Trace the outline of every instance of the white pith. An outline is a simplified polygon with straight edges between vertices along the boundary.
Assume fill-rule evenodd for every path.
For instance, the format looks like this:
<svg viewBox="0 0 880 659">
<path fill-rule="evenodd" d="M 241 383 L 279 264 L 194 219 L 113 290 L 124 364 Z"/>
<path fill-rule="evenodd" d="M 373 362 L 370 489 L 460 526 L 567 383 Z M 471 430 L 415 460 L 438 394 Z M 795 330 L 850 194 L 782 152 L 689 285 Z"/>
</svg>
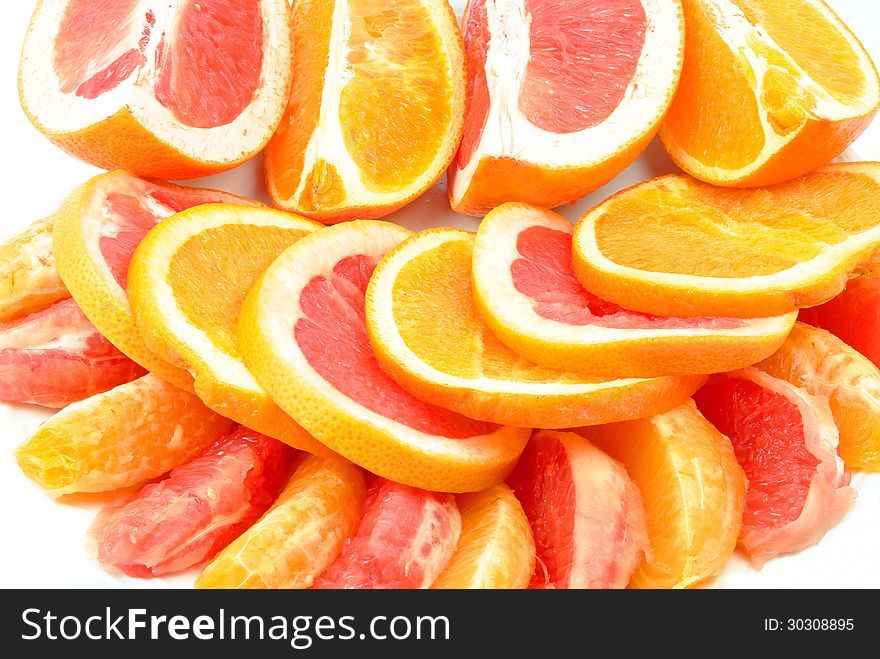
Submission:
<svg viewBox="0 0 880 659">
<path fill-rule="evenodd" d="M 152 10 L 156 19 L 145 51 L 146 63 L 130 77 L 111 90 L 91 100 L 61 91 L 59 78 L 53 66 L 55 40 L 69 0 L 43 0 L 39 12 L 35 13 L 25 42 L 20 68 L 22 101 L 36 123 L 48 134 L 68 134 L 82 130 L 127 108 L 141 125 L 177 150 L 197 160 L 222 163 L 237 161 L 261 148 L 269 135 L 253 127 L 276 125 L 286 105 L 291 45 L 285 0 L 261 0 L 263 16 L 263 56 L 260 83 L 250 104 L 229 124 L 208 128 L 186 126 L 154 97 L 153 90 L 156 80 L 155 55 L 163 33 L 172 34 L 177 7 L 186 0 L 142 0 L 132 31 L 131 41 L 119 46 L 121 52 L 135 46 L 140 36 L 146 11 Z"/>
<path fill-rule="evenodd" d="M 529 29 L 531 18 L 526 12 L 525 0 L 486 0 L 487 24 L 490 37 L 485 66 L 490 105 L 484 128 L 469 162 L 462 168 L 457 168 L 451 187 L 454 206 L 462 200 L 481 160 L 485 158 L 510 158 L 552 168 L 567 167 L 588 167 L 599 164 L 619 152 L 624 145 L 640 137 L 652 129 L 665 111 L 677 81 L 681 58 L 680 41 L 683 27 L 680 7 L 670 0 L 642 0 L 646 18 L 645 40 L 635 74 L 617 108 L 603 122 L 578 132 L 562 134 L 544 130 L 528 121 L 519 109 L 519 95 L 526 75 L 530 49 Z"/>
</svg>

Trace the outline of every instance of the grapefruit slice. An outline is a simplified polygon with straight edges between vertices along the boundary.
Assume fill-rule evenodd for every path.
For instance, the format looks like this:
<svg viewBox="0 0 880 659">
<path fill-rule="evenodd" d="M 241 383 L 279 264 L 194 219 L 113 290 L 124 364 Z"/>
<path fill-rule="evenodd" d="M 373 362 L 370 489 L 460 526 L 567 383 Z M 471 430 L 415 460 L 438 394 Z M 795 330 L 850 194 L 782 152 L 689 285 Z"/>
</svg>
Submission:
<svg viewBox="0 0 880 659">
<path fill-rule="evenodd" d="M 242 302 L 256 279 L 284 249 L 322 225 L 316 222 L 275 210 L 226 204 L 208 204 L 185 210 L 152 228 L 135 250 L 128 273 L 128 298 L 135 321 L 146 346 L 167 361 L 193 373 L 195 393 L 215 412 L 311 453 L 330 454 L 329 450 L 310 436 L 273 402 L 242 363 L 237 344 L 237 324 Z"/>
<path fill-rule="evenodd" d="M 616 194 L 584 215 L 575 227 L 572 258 L 579 281 L 592 293 L 630 309 L 661 315 L 697 316 L 768 317 L 823 303 L 842 291 L 848 277 L 868 262 L 880 243 L 880 210 L 875 202 L 880 192 L 880 162 L 837 163 L 789 182 L 757 190 L 724 189 L 702 183 L 685 175 L 671 175 L 650 180 Z"/>
<path fill-rule="evenodd" d="M 781 345 L 797 316 L 794 312 L 781 316 L 746 320 L 725 317 L 679 318 L 634 312 L 595 296 L 581 286 L 574 273 L 571 247 L 572 225 L 560 215 L 524 204 L 509 203 L 492 210 L 480 223 L 473 250 L 473 277 L 475 300 L 489 327 L 509 348 L 533 362 L 551 368 L 618 377 L 646 377 L 724 372 L 746 367 L 768 356 Z"/>
<path fill-rule="evenodd" d="M 52 142 L 81 159 L 104 169 L 124 168 L 144 176 L 178 179 L 201 176 L 229 169 L 260 152 L 282 118 L 291 80 L 289 10 L 287 0 L 183 0 L 176 2 L 128 0 L 41 0 L 35 9 L 26 36 L 19 69 L 19 96 L 30 121 Z"/>
<path fill-rule="evenodd" d="M 103 510 L 93 526 L 92 533 L 97 543 L 98 558 L 103 565 L 116 567 L 132 577 L 151 577 L 178 572 L 208 560 L 249 527 L 269 508 L 287 480 L 289 461 L 294 452 L 283 443 L 240 426 L 232 433 L 218 440 L 192 460 L 173 470 L 163 480 L 146 485 L 123 505 Z"/>
<path fill-rule="evenodd" d="M 528 519 L 513 491 L 506 484 L 499 484 L 482 492 L 466 494 L 457 496 L 457 504 L 462 520 L 462 528 L 457 547 L 447 567 L 432 584 L 431 589 L 522 589 L 528 587 L 535 568 L 535 543 Z"/>
<path fill-rule="evenodd" d="M 577 429 L 577 433 L 595 444 L 622 463 L 642 493 L 651 551 L 632 576 L 630 586 L 642 588 L 684 588 L 698 584 L 719 573 L 733 552 L 742 527 L 745 492 L 745 478 L 730 441 L 699 413 L 692 399 L 676 408 L 648 419 Z"/>
<path fill-rule="evenodd" d="M 751 367 L 731 374 L 715 376 L 694 396 L 700 411 L 723 433 L 731 439 L 737 459 L 746 474 L 747 486 L 742 529 L 738 543 L 756 568 L 780 554 L 795 552 L 816 544 L 852 507 L 857 493 L 848 485 L 849 475 L 837 453 L 838 433 L 826 399 L 813 396 L 789 383 Z"/>
<path fill-rule="evenodd" d="M 538 561 L 529 587 L 572 589 L 595 588 L 624 588 L 649 549 L 643 501 L 639 491 L 622 466 L 586 440 L 573 433 L 546 431 L 538 431 L 532 438 L 508 481 L 522 505 L 533 530 Z"/>
<path fill-rule="evenodd" d="M 352 464 L 337 457 L 326 458 L 308 455 L 300 463 L 273 505 L 257 522 L 225 548 L 208 564 L 195 583 L 195 588 L 234 588 L 239 589 L 310 588 L 317 577 L 340 555 L 344 541 L 356 530 L 366 493 L 363 472 Z"/>
<path fill-rule="evenodd" d="M 552 0 L 470 0 L 463 21 L 468 64 L 468 110 L 462 142 L 450 174 L 449 194 L 453 210 L 481 216 L 502 202 L 521 201 L 550 208 L 575 200 L 599 188 L 630 164 L 652 139 L 675 92 L 682 64 L 684 21 L 678 0 L 575 0 L 563 3 Z"/>
<path fill-rule="evenodd" d="M 769 358 L 756 365 L 760 370 L 788 381 L 815 396 L 827 397 L 839 432 L 839 454 L 848 468 L 856 470 L 880 471 L 880 371 L 872 362 L 829 332 L 798 322 L 783 346 Z"/>
<path fill-rule="evenodd" d="M 45 422 L 15 453 L 23 473 L 54 497 L 77 492 L 104 492 L 141 483 L 160 476 L 191 459 L 218 437 L 230 431 L 234 423 L 210 411 L 195 395 L 179 389 L 152 374 L 140 378 L 66 407 Z"/>
<path fill-rule="evenodd" d="M 478 312 L 472 291 L 472 260 L 474 235 L 458 229 L 429 229 L 410 238 L 382 260 L 371 279 L 366 298 L 366 321 L 379 364 L 411 394 L 475 419 L 521 427 L 546 428 L 566 428 L 647 416 L 676 406 L 696 390 L 705 378 L 693 375 L 647 379 L 607 379 L 536 366 L 517 355 L 496 338 Z"/>
<path fill-rule="evenodd" d="M 341 554 L 316 581 L 314 587 L 318 589 L 408 589 L 429 588 L 437 576 L 448 564 L 455 550 L 461 530 L 461 517 L 453 495 L 428 492 L 379 478 L 372 486 L 364 504 L 362 516 L 354 535 L 345 541 Z"/>
<path fill-rule="evenodd" d="M 380 217 L 408 203 L 432 186 L 450 164 L 461 137 L 465 105 L 464 54 L 457 22 L 446 0 L 398 0 L 391 5 L 381 0 L 301 0 L 293 4 L 294 80 L 287 113 L 266 149 L 267 185 L 274 203 L 281 208 L 327 222 Z"/>
<path fill-rule="evenodd" d="M 239 321 L 239 346 L 245 363 L 275 402 L 320 442 L 359 465 L 385 478 L 431 491 L 478 491 L 500 482 L 509 473 L 529 436 L 528 430 L 475 421 L 410 395 L 382 370 L 371 348 L 364 318 L 364 294 L 377 261 L 411 234 L 407 229 L 385 222 L 371 220 L 343 223 L 309 234 L 287 249 L 272 263 L 247 297 Z"/>
<path fill-rule="evenodd" d="M 53 243 L 58 272 L 85 315 L 121 351 L 146 369 L 182 388 L 192 389 L 192 376 L 183 369 L 170 364 L 146 347 L 136 325 L 126 293 L 129 265 L 134 250 L 150 229 L 162 219 L 193 206 L 208 203 L 260 204 L 220 191 L 183 187 L 160 182 L 143 180 L 123 171 L 115 171 L 94 177 L 69 195 L 56 215 Z"/>
<path fill-rule="evenodd" d="M 0 401 L 30 403 L 52 408 L 60 408 L 132 380 L 145 374 L 144 370 L 121 353 L 101 335 L 82 313 L 73 300 L 69 298 L 42 310 L 7 323 L 0 323 Z"/>
</svg>

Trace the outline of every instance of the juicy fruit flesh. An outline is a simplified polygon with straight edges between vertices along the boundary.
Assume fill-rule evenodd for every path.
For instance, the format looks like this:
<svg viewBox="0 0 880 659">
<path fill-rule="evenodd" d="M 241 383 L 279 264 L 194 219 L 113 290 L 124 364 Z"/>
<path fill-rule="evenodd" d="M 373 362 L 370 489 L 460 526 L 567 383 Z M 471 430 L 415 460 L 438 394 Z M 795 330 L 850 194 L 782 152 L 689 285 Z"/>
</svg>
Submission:
<svg viewBox="0 0 880 659">
<path fill-rule="evenodd" d="M 498 426 L 472 420 L 421 401 L 405 391 L 382 370 L 374 355 L 366 328 L 364 310 L 365 291 L 377 261 L 363 254 L 344 258 L 336 264 L 330 277 L 318 276 L 312 279 L 302 291 L 300 301 L 303 317 L 298 320 L 294 329 L 295 339 L 312 367 L 339 391 L 373 412 L 386 416 L 419 431 L 450 438 L 464 438 L 492 433 Z"/>
<path fill-rule="evenodd" d="M 461 169 L 466 167 L 478 145 L 489 112 L 490 102 L 485 66 L 490 36 L 487 23 L 486 0 L 470 0 L 463 28 L 463 36 L 467 61 L 467 79 L 466 96 L 469 102 L 465 118 L 463 137 L 457 156 L 457 166 Z"/>
</svg>

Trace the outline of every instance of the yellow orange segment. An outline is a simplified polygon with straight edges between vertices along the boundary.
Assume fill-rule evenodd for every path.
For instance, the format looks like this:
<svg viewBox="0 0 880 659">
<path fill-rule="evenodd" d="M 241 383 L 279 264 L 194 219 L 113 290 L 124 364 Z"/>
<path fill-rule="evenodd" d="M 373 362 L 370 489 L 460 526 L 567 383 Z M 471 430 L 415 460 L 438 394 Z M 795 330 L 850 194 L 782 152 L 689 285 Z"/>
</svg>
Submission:
<svg viewBox="0 0 880 659">
<path fill-rule="evenodd" d="M 580 429 L 576 431 L 621 462 L 642 493 L 651 548 L 651 553 L 633 574 L 630 586 L 642 588 L 682 588 L 695 585 L 719 573 L 734 550 L 741 529 L 745 492 L 744 476 L 729 441 L 700 414 L 693 401 L 689 401 L 672 410 L 647 419 Z"/>
<path fill-rule="evenodd" d="M 257 522 L 229 545 L 212 560 L 196 580 L 195 587 L 200 589 L 219 588 L 252 589 L 285 588 L 311 588 L 315 579 L 340 555 L 344 540 L 355 531 L 366 494 L 363 472 L 350 463 L 337 457 L 306 456 L 301 462 L 274 504 Z"/>
</svg>

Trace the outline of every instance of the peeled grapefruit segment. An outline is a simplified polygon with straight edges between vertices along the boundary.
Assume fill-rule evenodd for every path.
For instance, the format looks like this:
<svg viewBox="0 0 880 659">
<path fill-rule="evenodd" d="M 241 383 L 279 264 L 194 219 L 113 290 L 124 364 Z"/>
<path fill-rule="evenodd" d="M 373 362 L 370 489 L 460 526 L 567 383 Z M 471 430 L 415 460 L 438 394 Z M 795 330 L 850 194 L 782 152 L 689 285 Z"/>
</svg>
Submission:
<svg viewBox="0 0 880 659">
<path fill-rule="evenodd" d="M 568 370 L 550 370 L 527 361 L 503 345 L 480 316 L 472 291 L 472 259 L 474 235 L 461 229 L 428 229 L 408 239 L 381 261 L 371 279 L 366 298 L 366 322 L 377 358 L 385 371 L 414 395 L 475 419 L 521 427 L 564 428 L 636 418 L 667 410 L 685 400 L 703 381 L 703 377 L 693 375 L 647 379 L 610 379 L 587 376 Z"/>
<path fill-rule="evenodd" d="M 274 588 L 310 588 L 316 579 L 340 554 L 344 540 L 355 532 L 366 493 L 363 472 L 352 464 L 337 457 L 326 458 L 310 455 L 303 458 L 273 505 L 257 522 L 230 544 L 209 563 L 196 581 L 195 588 L 269 589 Z"/>
<path fill-rule="evenodd" d="M 179 389 L 152 374 L 147 375 L 68 406 L 46 421 L 15 453 L 23 473 L 54 497 L 77 492 L 103 492 L 139 484 L 160 476 L 191 459 L 214 441 L 231 430 L 233 422 L 211 412 L 195 395 Z"/>
<path fill-rule="evenodd" d="M 448 166 L 461 138 L 465 103 L 464 55 L 456 18 L 446 0 L 398 0 L 391 5 L 381 0 L 302 0 L 294 3 L 293 32 L 294 47 L 293 84 L 287 113 L 266 149 L 267 184 L 273 200 L 278 207 L 327 222 L 380 217 L 402 206 L 430 188 Z"/>
<path fill-rule="evenodd" d="M 794 312 L 781 316 L 748 320 L 721 317 L 679 318 L 634 312 L 595 296 L 581 286 L 572 268 L 571 223 L 555 213 L 520 203 L 509 203 L 492 210 L 480 223 L 473 250 L 473 279 L 475 300 L 485 321 L 502 342 L 515 352 L 536 363 L 551 368 L 618 377 L 647 377 L 722 372 L 746 367 L 767 356 L 781 345 L 797 316 Z"/>
<path fill-rule="evenodd" d="M 451 559 L 461 532 L 461 516 L 452 495 L 429 492 L 383 479 L 379 479 L 371 486 L 357 530 L 344 543 L 341 554 L 315 582 L 315 589 L 406 589 L 429 588 Z"/>
<path fill-rule="evenodd" d="M 388 479 L 433 491 L 478 491 L 501 481 L 512 467 L 527 439 L 530 431 L 472 420 L 410 395 L 381 369 L 370 344 L 364 317 L 364 293 L 376 264 L 385 254 L 411 234 L 408 230 L 386 222 L 368 220 L 345 223 L 309 234 L 280 254 L 247 296 L 239 321 L 239 346 L 246 365 L 277 404 L 323 444 L 361 466 Z"/>
<path fill-rule="evenodd" d="M 461 147 L 450 173 L 449 197 L 455 210 L 480 216 L 506 201 L 522 201 L 549 208 L 573 201 L 602 186 L 633 161 L 649 143 L 673 97 L 681 70 L 684 24 L 680 3 L 675 0 L 578 0 L 562 3 L 551 0 L 470 0 L 462 22 L 468 63 L 468 110 Z"/>
<path fill-rule="evenodd" d="M 522 505 L 534 533 L 538 561 L 529 587 L 567 589 L 600 588 L 624 588 L 646 553 L 650 553 L 642 497 L 622 465 L 575 433 L 538 431 L 532 438 L 508 481 Z"/>
<path fill-rule="evenodd" d="M 179 179 L 205 175 L 229 169 L 261 151 L 281 119 L 287 99 L 291 77 L 290 15 L 287 0 L 180 0 L 176 2 L 125 0 L 42 0 L 37 4 L 26 36 L 19 68 L 19 92 L 23 108 L 34 125 L 51 141 L 77 157 L 104 169 L 125 168 L 144 176 Z"/>
<path fill-rule="evenodd" d="M 73 300 L 68 298 L 45 309 L 7 323 L 0 323 L 0 401 L 30 403 L 52 408 L 60 408 L 132 380 L 145 374 L 144 370 L 121 353 L 101 335 L 82 313 Z"/>
<path fill-rule="evenodd" d="M 715 376 L 694 396 L 701 413 L 732 441 L 736 456 L 745 473 L 747 484 L 743 523 L 738 543 L 756 568 L 780 554 L 795 552 L 816 544 L 852 507 L 857 493 L 848 485 L 849 475 L 837 453 L 838 434 L 827 399 L 813 396 L 789 383 L 751 367 L 731 374 Z"/>
<path fill-rule="evenodd" d="M 240 426 L 233 433 L 219 439 L 192 460 L 173 470 L 163 480 L 148 484 L 124 504 L 102 511 L 91 530 L 97 544 L 98 558 L 102 564 L 115 567 L 134 577 L 152 577 L 181 571 L 208 560 L 249 527 L 268 509 L 287 480 L 289 462 L 294 452 L 283 443 Z"/>
</svg>

